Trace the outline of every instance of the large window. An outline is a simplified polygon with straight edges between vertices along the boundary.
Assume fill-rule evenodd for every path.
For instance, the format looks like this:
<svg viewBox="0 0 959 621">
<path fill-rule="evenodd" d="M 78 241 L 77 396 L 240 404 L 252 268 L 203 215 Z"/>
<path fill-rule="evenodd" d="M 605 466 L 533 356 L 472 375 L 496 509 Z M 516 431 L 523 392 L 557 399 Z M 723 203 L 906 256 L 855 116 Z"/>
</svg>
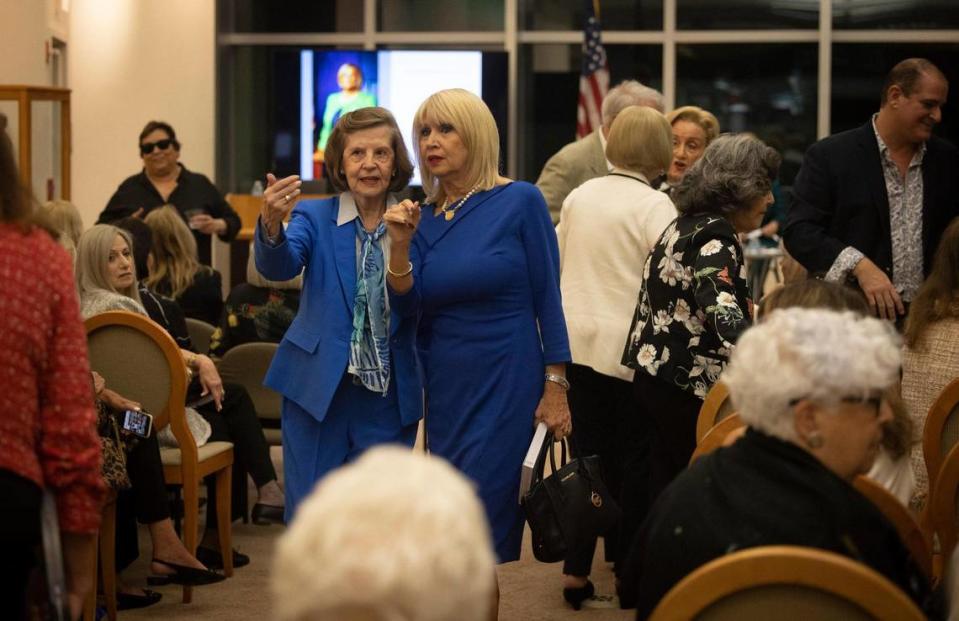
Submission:
<svg viewBox="0 0 959 621">
<path fill-rule="evenodd" d="M 959 83 L 959 0 L 600 0 L 600 20 L 613 83 L 635 78 L 662 91 L 668 108 L 694 103 L 715 112 L 725 131 L 752 131 L 784 154 L 783 182 L 790 184 L 806 148 L 820 137 L 863 124 L 878 107 L 878 94 L 884 74 L 899 60 L 912 56 L 926 56 L 942 68 L 954 86 Z M 574 137 L 585 2 L 576 0 L 292 0 L 276 5 L 255 0 L 217 0 L 218 48 L 218 182 L 230 191 L 246 191 L 265 168 L 289 174 L 291 143 L 288 122 L 296 93 L 277 94 L 289 77 L 286 59 L 304 47 L 341 50 L 412 49 L 468 49 L 499 53 L 497 68 L 502 70 L 507 93 L 496 102 L 498 119 L 506 118 L 501 138 L 505 174 L 521 179 L 535 181 L 546 159 Z M 954 99 L 945 108 L 937 133 L 959 144 L 959 108 Z"/>
</svg>

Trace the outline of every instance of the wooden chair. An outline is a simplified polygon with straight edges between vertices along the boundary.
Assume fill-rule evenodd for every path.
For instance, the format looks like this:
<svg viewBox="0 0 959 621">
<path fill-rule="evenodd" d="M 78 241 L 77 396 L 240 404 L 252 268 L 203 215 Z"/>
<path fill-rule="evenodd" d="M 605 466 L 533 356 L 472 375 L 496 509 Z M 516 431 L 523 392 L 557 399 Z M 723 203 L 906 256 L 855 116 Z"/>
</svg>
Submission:
<svg viewBox="0 0 959 621">
<path fill-rule="evenodd" d="M 779 621 L 797 621 L 811 619 L 819 621 L 843 621 L 889 619 L 900 621 L 919 621 L 926 618 L 909 597 L 886 578 L 870 568 L 841 555 L 817 549 L 789 546 L 768 546 L 744 550 L 713 560 L 687 576 L 665 595 L 650 617 L 650 621 L 703 620 L 775 619 Z"/>
<path fill-rule="evenodd" d="M 186 319 L 187 329 L 195 351 L 202 354 L 206 354 L 209 352 L 211 339 L 216 327 L 204 321 L 187 317 Z"/>
<path fill-rule="evenodd" d="M 871 479 L 859 475 L 854 481 L 853 485 L 860 493 L 872 502 L 896 529 L 903 543 L 919 567 L 930 580 L 933 576 L 932 551 L 932 542 L 927 533 L 925 533 L 912 513 L 891 493 L 885 488 Z"/>
<path fill-rule="evenodd" d="M 223 381 L 242 385 L 247 391 L 253 401 L 258 417 L 269 421 L 270 426 L 264 426 L 263 431 L 269 445 L 281 445 L 281 431 L 279 427 L 282 405 L 282 398 L 280 394 L 263 385 L 263 381 L 278 347 L 277 343 L 252 342 L 238 345 L 227 351 L 217 365 Z"/>
<path fill-rule="evenodd" d="M 946 456 L 959 441 L 959 377 L 945 387 L 930 408 L 924 425 L 922 442 L 924 459 L 927 469 L 929 485 L 928 498 L 932 498 L 937 478 Z"/>
<path fill-rule="evenodd" d="M 728 389 L 723 382 L 717 381 L 707 394 L 698 416 L 696 431 L 697 444 L 701 441 L 708 431 L 723 419 L 734 413 Z"/>
<path fill-rule="evenodd" d="M 745 426 L 739 415 L 734 413 L 724 418 L 707 432 L 698 443 L 690 460 L 690 465 L 700 457 L 713 451 L 721 446 L 731 432 Z"/>
<path fill-rule="evenodd" d="M 91 366 L 106 379 L 108 387 L 129 398 L 140 402 L 146 411 L 154 415 L 154 428 L 157 433 L 169 424 L 179 445 L 178 449 L 160 449 L 166 484 L 183 486 L 184 508 L 183 542 L 192 555 L 196 552 L 199 520 L 199 486 L 204 476 L 215 475 L 216 479 L 219 542 L 226 576 L 233 574 L 230 509 L 231 501 L 231 468 L 234 460 L 233 445 L 228 442 L 210 442 L 198 448 L 185 419 L 186 371 L 179 348 L 163 328 L 145 316 L 123 311 L 112 311 L 93 316 L 85 321 Z M 192 598 L 192 587 L 183 586 L 183 603 L 189 603 Z"/>
<path fill-rule="evenodd" d="M 959 501 L 959 446 L 955 446 L 949 453 L 943 463 L 929 497 L 929 516 L 932 527 L 939 540 L 941 559 L 949 559 L 956 544 L 957 538 L 957 522 L 959 515 L 957 508 Z"/>
<path fill-rule="evenodd" d="M 115 561 L 116 513 L 116 494 L 111 491 L 104 505 L 101 515 L 101 525 L 98 534 L 98 544 L 94 549 L 93 561 L 91 569 L 94 577 L 93 587 L 84 604 L 83 621 L 96 621 L 97 587 L 97 577 L 99 572 L 107 615 L 109 621 L 116 621 L 118 612 L 117 605 L 117 585 Z"/>
</svg>

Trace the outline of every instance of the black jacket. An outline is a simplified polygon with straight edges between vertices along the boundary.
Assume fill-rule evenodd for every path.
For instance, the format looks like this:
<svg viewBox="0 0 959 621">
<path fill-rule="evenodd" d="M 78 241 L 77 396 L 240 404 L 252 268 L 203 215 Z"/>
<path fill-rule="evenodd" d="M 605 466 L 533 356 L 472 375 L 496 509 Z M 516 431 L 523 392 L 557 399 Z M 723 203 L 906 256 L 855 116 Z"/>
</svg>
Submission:
<svg viewBox="0 0 959 621">
<path fill-rule="evenodd" d="M 842 250 L 848 246 L 853 246 L 892 277 L 892 255 L 889 207 L 878 145 L 871 121 L 861 127 L 834 135 L 817 142 L 808 149 L 793 188 L 794 200 L 787 217 L 783 234 L 787 251 L 811 272 L 823 273 L 828 271 Z M 946 141 L 934 136 L 926 144 L 927 149 L 922 162 L 923 186 L 923 272 L 928 275 L 941 234 L 950 220 L 959 215 L 959 149 Z"/>
</svg>

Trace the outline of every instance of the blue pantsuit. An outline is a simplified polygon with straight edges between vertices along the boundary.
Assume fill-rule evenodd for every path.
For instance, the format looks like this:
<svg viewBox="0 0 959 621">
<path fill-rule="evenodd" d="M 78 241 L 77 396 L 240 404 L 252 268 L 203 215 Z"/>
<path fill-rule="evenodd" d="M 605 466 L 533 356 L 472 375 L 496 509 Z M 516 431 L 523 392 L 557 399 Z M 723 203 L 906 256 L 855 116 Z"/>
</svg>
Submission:
<svg viewBox="0 0 959 621">
<path fill-rule="evenodd" d="M 336 198 L 300 202 L 292 212 L 289 227 L 272 243 L 266 239 L 261 225 L 257 225 L 254 250 L 257 270 L 272 281 L 293 278 L 305 267 L 300 308 L 278 349 L 264 383 L 284 396 L 282 416 L 287 521 L 293 518 L 297 504 L 311 489 L 316 481 L 333 468 L 352 459 L 369 446 L 385 442 L 402 442 L 412 447 L 417 423 L 423 412 L 421 371 L 415 354 L 416 310 L 412 296 L 390 296 L 389 343 L 392 365 L 389 388 L 385 396 L 355 385 L 347 370 L 357 276 L 356 206 L 348 191 Z"/>
</svg>

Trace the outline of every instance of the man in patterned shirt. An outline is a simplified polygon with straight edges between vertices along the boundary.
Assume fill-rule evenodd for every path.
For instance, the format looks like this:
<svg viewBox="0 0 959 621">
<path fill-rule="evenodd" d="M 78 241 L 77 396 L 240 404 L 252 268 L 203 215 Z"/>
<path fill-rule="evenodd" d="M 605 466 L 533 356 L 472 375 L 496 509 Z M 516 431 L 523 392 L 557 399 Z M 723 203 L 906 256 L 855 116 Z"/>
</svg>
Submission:
<svg viewBox="0 0 959 621">
<path fill-rule="evenodd" d="M 893 320 L 902 317 L 929 269 L 941 234 L 948 222 L 959 214 L 959 150 L 931 133 L 940 120 L 949 85 L 943 73 L 927 59 L 911 58 L 899 62 L 889 73 L 882 90 L 880 109 L 865 125 L 821 140 L 808 149 L 793 188 L 794 200 L 783 234 L 787 250 L 812 273 L 823 275 L 824 279 L 858 284 L 878 316 Z"/>
</svg>

